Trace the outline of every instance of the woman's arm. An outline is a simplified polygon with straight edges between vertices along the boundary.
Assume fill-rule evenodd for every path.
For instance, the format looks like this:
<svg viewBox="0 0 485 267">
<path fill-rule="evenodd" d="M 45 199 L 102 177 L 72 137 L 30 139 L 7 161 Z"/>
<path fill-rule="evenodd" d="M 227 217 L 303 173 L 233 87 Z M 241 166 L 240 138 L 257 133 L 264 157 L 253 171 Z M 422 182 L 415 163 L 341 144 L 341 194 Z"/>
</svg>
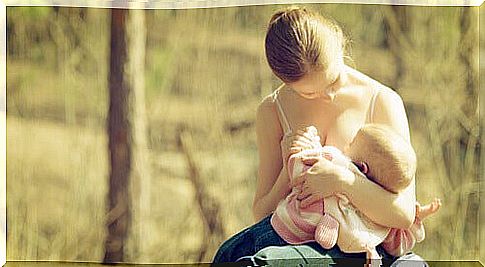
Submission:
<svg viewBox="0 0 485 267">
<path fill-rule="evenodd" d="M 397 194 L 390 193 L 374 183 L 359 175 L 355 175 L 352 186 L 346 187 L 348 196 L 354 205 L 365 214 L 377 223 L 391 227 L 407 229 L 413 223 L 415 215 L 415 205 L 416 201 L 415 194 L 415 181 L 414 179 L 406 189 Z M 376 99 L 373 122 L 389 126 L 409 142 L 410 142 L 409 126 L 403 102 L 400 96 L 391 89 L 381 85 L 380 91 Z"/>
<path fill-rule="evenodd" d="M 283 131 L 280 125 L 276 111 L 275 104 L 271 97 L 266 97 L 260 104 L 257 110 L 256 117 L 256 133 L 259 156 L 259 161 L 257 185 L 252 208 L 254 219 L 258 221 L 265 217 L 275 210 L 278 202 L 290 193 L 289 178 L 285 167 L 284 169 L 280 142 L 283 135 Z"/>
<path fill-rule="evenodd" d="M 347 170 L 343 170 L 343 172 L 348 171 L 345 179 L 351 183 L 346 186 L 342 186 L 343 193 L 348 196 L 354 206 L 375 222 L 379 224 L 394 228 L 398 228 L 407 229 L 413 224 L 415 212 L 414 210 L 415 196 L 415 190 L 414 181 L 403 191 L 398 194 L 391 193 L 361 175 L 357 175 Z M 411 205 L 412 210 L 408 209 Z M 352 178 L 348 179 L 349 175 Z"/>
<path fill-rule="evenodd" d="M 408 120 L 403 102 L 400 96 L 394 91 L 389 88 L 382 86 L 379 94 L 376 99 L 373 122 L 375 123 L 379 123 L 390 126 L 394 130 L 410 143 L 410 136 Z M 415 216 L 416 193 L 415 190 L 415 179 L 413 179 L 409 186 L 404 190 L 397 195 L 399 196 L 391 195 L 392 204 L 390 208 L 396 211 L 391 213 L 390 217 L 397 215 L 402 221 L 403 224 L 409 226 L 413 223 Z M 408 227 L 400 227 L 404 229 Z"/>
</svg>

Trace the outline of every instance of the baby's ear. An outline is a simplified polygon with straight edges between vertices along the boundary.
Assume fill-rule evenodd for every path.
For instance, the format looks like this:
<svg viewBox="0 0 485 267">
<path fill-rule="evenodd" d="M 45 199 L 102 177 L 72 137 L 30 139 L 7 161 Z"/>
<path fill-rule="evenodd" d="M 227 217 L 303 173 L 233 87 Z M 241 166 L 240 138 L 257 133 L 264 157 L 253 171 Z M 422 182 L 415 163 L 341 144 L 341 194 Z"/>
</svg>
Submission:
<svg viewBox="0 0 485 267">
<path fill-rule="evenodd" d="M 362 161 L 360 162 L 359 163 L 359 168 L 363 174 L 368 174 L 369 170 L 368 164 L 366 162 Z"/>
</svg>

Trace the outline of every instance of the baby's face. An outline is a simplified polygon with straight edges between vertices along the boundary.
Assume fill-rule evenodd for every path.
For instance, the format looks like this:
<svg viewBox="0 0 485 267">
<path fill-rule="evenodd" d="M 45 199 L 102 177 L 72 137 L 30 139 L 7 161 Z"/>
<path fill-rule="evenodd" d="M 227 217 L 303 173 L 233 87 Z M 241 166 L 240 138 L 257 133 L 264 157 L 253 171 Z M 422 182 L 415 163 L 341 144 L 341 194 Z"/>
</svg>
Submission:
<svg viewBox="0 0 485 267">
<path fill-rule="evenodd" d="M 368 169 L 360 165 L 364 163 L 368 166 L 370 157 L 377 157 L 374 152 L 372 140 L 368 139 L 365 135 L 357 134 L 350 144 L 344 148 L 344 154 L 348 156 L 359 168 L 365 174 L 367 174 Z M 386 164 L 390 164 L 391 163 L 387 158 L 383 158 L 379 157 L 381 159 L 373 162 L 373 169 L 378 168 L 381 170 L 385 169 Z"/>
</svg>

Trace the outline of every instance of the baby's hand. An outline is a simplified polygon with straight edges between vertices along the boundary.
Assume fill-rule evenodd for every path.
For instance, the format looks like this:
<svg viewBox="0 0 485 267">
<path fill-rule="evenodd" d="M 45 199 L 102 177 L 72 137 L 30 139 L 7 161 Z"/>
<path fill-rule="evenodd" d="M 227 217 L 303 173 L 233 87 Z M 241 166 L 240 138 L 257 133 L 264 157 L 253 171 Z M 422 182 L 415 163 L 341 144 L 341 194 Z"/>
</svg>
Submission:
<svg viewBox="0 0 485 267">
<path fill-rule="evenodd" d="M 440 199 L 436 198 L 429 204 L 424 206 L 421 206 L 418 202 L 416 205 L 416 217 L 417 217 L 421 220 L 422 220 L 438 211 L 442 204 Z"/>
<path fill-rule="evenodd" d="M 312 148 L 315 149 L 320 148 L 321 146 L 321 140 L 319 134 L 318 136 L 318 131 L 315 126 L 310 126 L 300 129 L 297 130 L 297 134 L 304 136 L 309 140 Z"/>
<path fill-rule="evenodd" d="M 310 136 L 313 142 L 315 142 L 318 146 L 322 143 L 320 143 L 321 140 L 319 134 L 318 136 L 318 131 L 315 126 L 310 126 L 305 129 L 306 131 Z"/>
<path fill-rule="evenodd" d="M 299 130 L 295 133 L 290 133 L 284 136 L 281 141 L 281 149 L 283 161 L 284 165 L 286 165 L 287 161 L 291 155 L 302 151 L 308 149 L 317 149 L 321 147 L 320 140 L 319 136 L 317 134 L 317 130 L 314 126 L 309 126 Z"/>
</svg>

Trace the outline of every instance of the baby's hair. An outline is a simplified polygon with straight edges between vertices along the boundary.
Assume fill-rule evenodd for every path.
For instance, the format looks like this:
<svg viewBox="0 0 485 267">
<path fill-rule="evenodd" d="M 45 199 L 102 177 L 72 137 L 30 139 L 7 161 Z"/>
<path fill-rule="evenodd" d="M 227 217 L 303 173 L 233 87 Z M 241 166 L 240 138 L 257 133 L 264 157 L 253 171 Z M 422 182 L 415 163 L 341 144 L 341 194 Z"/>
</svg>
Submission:
<svg viewBox="0 0 485 267">
<path fill-rule="evenodd" d="M 303 7 L 291 6 L 274 14 L 269 23 L 265 40 L 265 48 L 267 60 L 274 74 L 284 82 L 287 83 L 296 82 L 309 72 L 314 71 L 326 70 L 332 64 L 336 64 L 344 58 L 345 47 L 347 47 L 347 41 L 340 26 L 333 20 Z"/>
<path fill-rule="evenodd" d="M 366 162 L 369 169 L 366 176 L 379 184 L 389 191 L 396 193 L 404 189 L 410 184 L 414 177 L 416 170 L 416 155 L 411 144 L 389 127 L 381 124 L 367 124 L 358 131 L 351 146 L 355 147 L 350 149 L 349 156 L 353 161 L 360 162 Z"/>
</svg>

